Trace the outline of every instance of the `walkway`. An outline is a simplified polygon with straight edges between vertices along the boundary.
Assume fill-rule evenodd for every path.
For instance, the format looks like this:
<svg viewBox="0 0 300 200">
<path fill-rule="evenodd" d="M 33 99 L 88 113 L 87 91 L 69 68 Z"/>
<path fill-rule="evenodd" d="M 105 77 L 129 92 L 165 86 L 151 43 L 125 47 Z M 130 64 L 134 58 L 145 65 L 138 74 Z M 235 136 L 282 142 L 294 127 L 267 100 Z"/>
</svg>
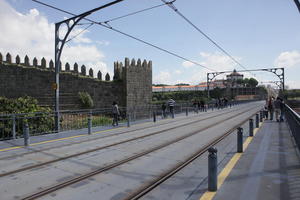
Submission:
<svg viewBox="0 0 300 200">
<path fill-rule="evenodd" d="M 228 176 L 225 181 L 220 187 L 216 193 L 213 199 L 218 200 L 230 199 L 231 200 L 239 200 L 268 199 L 273 200 L 282 199 L 286 200 L 291 199 L 300 199 L 300 160 L 299 153 L 296 147 L 288 127 L 286 123 L 279 123 L 266 120 L 262 127 L 258 132 Z M 214 193 L 211 193 L 212 197 Z"/>
</svg>

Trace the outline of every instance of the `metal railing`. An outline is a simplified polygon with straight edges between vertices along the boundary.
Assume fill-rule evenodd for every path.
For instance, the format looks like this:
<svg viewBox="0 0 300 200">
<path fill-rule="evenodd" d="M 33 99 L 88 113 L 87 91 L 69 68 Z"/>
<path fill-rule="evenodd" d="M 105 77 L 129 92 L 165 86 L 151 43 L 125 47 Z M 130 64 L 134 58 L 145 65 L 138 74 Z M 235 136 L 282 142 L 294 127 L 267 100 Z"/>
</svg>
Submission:
<svg viewBox="0 0 300 200">
<path fill-rule="evenodd" d="M 297 113 L 291 108 L 287 105 L 285 104 L 284 110 L 284 114 L 288 124 L 289 124 L 290 129 L 295 139 L 296 143 L 298 147 L 299 150 L 300 148 L 300 115 Z"/>
<path fill-rule="evenodd" d="M 32 136 L 52 133 L 56 133 L 55 126 L 55 112 L 44 113 L 38 112 L 36 113 L 4 114 L 0 115 L 0 140 L 8 140 L 12 139 L 23 138 L 29 130 L 29 135 Z M 151 105 L 140 107 L 136 107 L 127 110 L 127 107 L 119 107 L 120 112 L 119 121 L 121 123 L 129 125 L 129 121 L 134 122 L 138 120 L 151 120 L 156 121 L 158 119 L 171 118 L 181 113 L 185 113 L 187 116 L 190 112 L 195 113 L 205 112 L 209 109 L 220 109 L 232 106 L 242 102 L 231 102 L 227 105 L 219 106 L 212 103 L 206 104 L 204 108 L 200 108 L 194 105 L 190 101 L 185 103 L 176 103 L 174 107 L 174 115 L 172 115 L 168 106 L 165 113 L 162 110 L 161 105 Z M 76 110 L 71 111 L 67 110 L 60 113 L 60 131 L 76 130 L 86 128 L 111 126 L 113 119 L 112 110 L 109 106 L 109 108 L 96 109 Z"/>
</svg>

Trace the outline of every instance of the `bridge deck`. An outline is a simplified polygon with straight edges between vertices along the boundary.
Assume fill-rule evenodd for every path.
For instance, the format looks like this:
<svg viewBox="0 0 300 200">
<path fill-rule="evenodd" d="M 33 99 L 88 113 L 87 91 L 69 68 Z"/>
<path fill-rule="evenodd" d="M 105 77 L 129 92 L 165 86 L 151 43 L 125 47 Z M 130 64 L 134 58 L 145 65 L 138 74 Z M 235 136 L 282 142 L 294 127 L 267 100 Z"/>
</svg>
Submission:
<svg viewBox="0 0 300 200">
<path fill-rule="evenodd" d="M 228 175 L 215 193 L 207 192 L 207 153 L 205 153 L 180 171 L 144 196 L 142 199 L 187 199 L 191 200 L 208 199 L 300 199 L 300 158 L 286 123 L 279 123 L 268 120 L 264 121 L 259 128 L 255 129 L 255 136 L 250 138 L 248 121 L 243 121 L 259 111 L 263 102 L 236 106 L 237 107 L 186 116 L 182 115 L 170 120 L 162 120 L 155 123 L 142 123 L 126 128 L 119 128 L 110 130 L 94 129 L 94 135 L 86 135 L 86 129 L 63 134 L 65 136 L 71 136 L 67 141 L 57 134 L 33 137 L 31 143 L 40 144 L 24 148 L 20 146 L 16 149 L 4 150 L 6 147 L 11 148 L 16 145 L 22 145 L 22 139 L 17 140 L 12 143 L 1 142 L 0 163 L 2 173 L 24 167 L 22 171 L 0 177 L 2 195 L 0 199 L 20 199 L 54 184 L 59 183 L 90 171 L 90 170 L 125 157 L 144 151 L 146 147 L 160 144 L 194 130 L 202 129 L 207 126 L 207 130 L 199 131 L 199 133 L 146 156 L 132 161 L 109 171 L 69 186 L 42 197 L 41 199 L 99 199 L 123 199 L 130 194 L 133 190 L 155 178 L 164 170 L 180 161 L 219 134 L 242 122 L 244 144 L 249 144 L 242 154 L 236 154 L 236 134 L 231 134 L 214 146 L 218 149 L 218 162 L 219 178 L 224 178 L 227 172 Z M 147 134 L 165 129 L 164 134 L 150 136 L 116 146 L 94 151 L 70 158 L 67 157 L 72 154 L 89 150 L 137 135 Z M 37 166 L 41 163 L 57 159 L 64 156 L 68 159 L 50 163 L 44 166 Z M 34 169 L 24 170 L 28 165 L 37 165 Z M 116 133 L 115 137 L 105 137 Z M 167 131 L 170 127 L 176 129 Z M 217 121 L 224 121 L 217 125 Z M 123 132 L 127 134 L 119 134 Z"/>
</svg>

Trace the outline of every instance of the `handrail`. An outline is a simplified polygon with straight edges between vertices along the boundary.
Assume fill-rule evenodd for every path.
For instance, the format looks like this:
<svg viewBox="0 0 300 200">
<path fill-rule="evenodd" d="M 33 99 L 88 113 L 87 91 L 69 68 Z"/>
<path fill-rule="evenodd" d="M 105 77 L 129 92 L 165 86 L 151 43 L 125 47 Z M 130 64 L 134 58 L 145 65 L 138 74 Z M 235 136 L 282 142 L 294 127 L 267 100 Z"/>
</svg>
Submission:
<svg viewBox="0 0 300 200">
<path fill-rule="evenodd" d="M 285 105 L 286 107 L 291 113 L 292 111 L 293 116 L 294 114 L 298 119 L 299 121 L 300 119 L 300 115 L 291 108 L 290 109 L 290 105 L 289 107 L 286 103 Z"/>
</svg>

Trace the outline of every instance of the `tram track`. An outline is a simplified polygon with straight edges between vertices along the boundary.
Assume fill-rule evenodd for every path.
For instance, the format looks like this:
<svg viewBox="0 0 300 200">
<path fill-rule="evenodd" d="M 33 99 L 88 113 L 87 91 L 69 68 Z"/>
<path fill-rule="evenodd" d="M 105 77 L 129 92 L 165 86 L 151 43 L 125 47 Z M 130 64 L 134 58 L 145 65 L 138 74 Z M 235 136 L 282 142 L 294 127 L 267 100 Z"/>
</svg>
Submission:
<svg viewBox="0 0 300 200">
<path fill-rule="evenodd" d="M 173 176 L 185 167 L 192 163 L 194 161 L 205 153 L 206 153 L 209 148 L 217 144 L 225 138 L 231 134 L 239 127 L 246 123 L 252 116 L 249 117 L 223 134 L 207 144 L 203 147 L 201 148 L 195 153 L 190 156 L 185 160 L 180 163 L 179 163 L 172 168 L 165 172 L 157 176 L 159 177 L 151 181 L 147 184 L 143 185 L 136 190 L 132 192 L 129 196 L 125 197 L 123 200 L 136 200 L 141 198 L 149 193 L 155 188 L 160 185 Z"/>
<path fill-rule="evenodd" d="M 37 150 L 30 147 L 32 146 L 27 147 L 23 147 L 30 151 L 28 152 L 26 152 L 17 154 L 17 156 L 21 156 L 27 155 L 35 153 L 42 153 L 48 150 L 50 150 L 56 148 L 61 148 L 71 146 L 78 144 L 82 144 L 83 143 L 97 140 L 107 138 L 116 136 L 137 131 L 149 129 L 153 128 L 157 128 L 157 127 L 174 123 L 176 123 L 179 121 L 168 121 L 170 122 L 161 123 L 153 125 L 147 127 L 137 128 L 132 130 L 128 130 L 117 133 L 116 133 L 109 135 L 102 136 L 94 138 L 90 138 L 83 140 L 66 144 L 61 145 L 57 146 L 53 146 L 39 150 Z M 2 160 L 14 158 L 16 157 L 16 155 L 11 155 L 4 157 L 0 157 L 0 160 Z M 232 110 L 220 113 L 219 112 L 216 116 L 215 114 L 214 117 L 219 115 L 222 114 L 226 114 L 238 110 L 236 109 L 232 109 Z M 211 119 L 209 118 L 204 118 L 203 120 L 207 119 Z M 189 117 L 189 119 L 193 117 L 195 117 L 193 116 L 191 117 Z M 199 117 L 201 116 L 200 114 Z M 1 178 L 1 173 L 0 176 Z"/>
<path fill-rule="evenodd" d="M 148 134 L 128 139 L 115 143 L 95 148 L 77 153 L 55 159 L 41 163 L 36 164 L 13 170 L 0 174 L 0 178 L 6 176 L 7 176 L 25 171 L 51 164 L 57 162 L 65 160 L 79 156 L 97 151 L 123 144 L 137 140 L 160 134 L 164 132 L 176 129 L 184 126 L 188 126 L 196 123 L 214 118 L 219 116 L 221 114 L 219 113 L 216 115 L 212 115 L 212 116 L 201 119 L 195 120 L 194 121 L 169 128 L 158 131 Z M 222 114 L 227 114 L 233 112 L 232 110 L 231 110 L 227 112 L 223 112 Z M 137 131 L 136 129 L 133 131 Z"/>
<path fill-rule="evenodd" d="M 221 120 L 217 122 L 213 122 L 213 123 L 200 129 L 196 130 L 177 138 L 159 145 L 151 148 L 145 151 L 138 153 L 134 155 L 118 161 L 99 168 L 90 172 L 83 174 L 71 179 L 58 184 L 54 185 L 42 190 L 23 198 L 24 200 L 35 199 L 56 191 L 63 188 L 91 177 L 114 168 L 141 157 L 158 150 L 166 147 L 170 145 L 178 142 L 192 136 L 197 134 L 214 126 L 217 124 L 219 124 L 231 119 L 238 117 L 241 113 L 247 112 L 253 109 L 254 107 L 249 108 L 251 109 L 244 110 L 240 112 Z M 221 140 L 222 138 L 218 139 Z"/>
</svg>

